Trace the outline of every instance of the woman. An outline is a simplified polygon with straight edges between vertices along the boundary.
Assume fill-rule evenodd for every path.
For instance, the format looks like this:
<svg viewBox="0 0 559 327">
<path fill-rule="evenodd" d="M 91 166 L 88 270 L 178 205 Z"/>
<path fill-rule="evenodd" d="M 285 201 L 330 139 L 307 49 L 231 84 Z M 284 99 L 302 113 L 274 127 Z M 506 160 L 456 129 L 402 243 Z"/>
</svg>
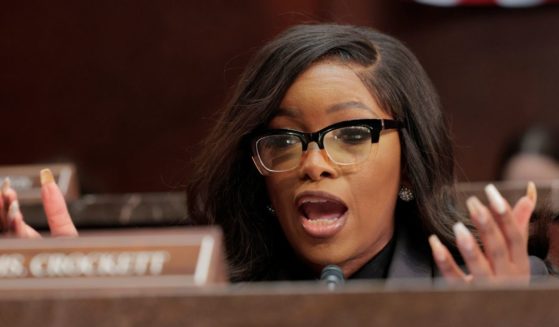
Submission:
<svg viewBox="0 0 559 327">
<path fill-rule="evenodd" d="M 487 189 L 491 206 L 487 209 L 476 197 L 468 200 L 471 219 L 477 228 L 483 251 L 464 223 L 454 204 L 454 181 L 452 148 L 436 94 L 427 76 L 411 52 L 395 39 L 366 28 L 336 25 L 304 25 L 291 28 L 261 49 L 245 70 L 230 102 L 221 113 L 214 128 L 202 145 L 195 172 L 188 189 L 189 216 L 194 224 L 219 224 L 224 231 L 232 281 L 316 278 L 323 267 L 329 264 L 339 265 L 347 278 L 433 277 L 439 274 L 452 281 L 492 280 L 497 281 L 513 279 L 528 281 L 531 275 L 529 258 L 526 251 L 528 219 L 535 205 L 535 189 L 531 185 L 527 194 L 512 209 L 492 185 Z M 67 213 L 52 220 L 52 232 L 62 234 L 54 227 L 60 222 L 71 235 Z M 454 258 L 462 254 L 468 275 L 459 267 Z M 21 226 L 15 229 L 31 235 L 33 231 Z M 19 222 L 21 214 L 14 211 L 11 215 Z"/>
<path fill-rule="evenodd" d="M 425 73 L 411 52 L 395 39 L 365 28 L 335 25 L 305 25 L 292 28 L 264 47 L 249 64 L 235 92 L 203 146 L 194 177 L 188 189 L 190 216 L 196 224 L 219 224 L 224 227 L 233 280 L 312 278 L 327 264 L 339 264 L 346 276 L 367 277 L 405 276 L 421 271 L 434 275 L 426 243 L 429 234 L 437 265 L 446 278 L 468 280 L 475 276 L 497 278 L 503 275 L 529 278 L 529 266 L 524 232 L 535 201 L 534 195 L 521 199 L 512 211 L 495 189 L 488 187 L 494 210 L 487 209 L 474 197 L 467 202 L 476 225 L 487 254 L 483 254 L 464 225 L 455 225 L 459 249 L 472 276 L 464 274 L 438 239 L 453 251 L 455 240 L 452 226 L 461 219 L 454 205 L 454 182 L 452 149 L 435 91 Z M 339 123 L 351 127 L 327 133 L 329 127 Z M 335 143 L 346 136 L 353 148 L 343 151 L 344 143 Z M 361 142 L 372 134 L 374 141 L 367 144 Z M 379 121 L 386 124 L 379 136 Z M 367 123 L 346 123 L 366 119 Z M 357 151 L 356 158 L 350 157 L 353 150 Z M 404 200 L 396 199 L 400 191 Z M 399 261 L 400 256 L 411 260 Z"/>
</svg>

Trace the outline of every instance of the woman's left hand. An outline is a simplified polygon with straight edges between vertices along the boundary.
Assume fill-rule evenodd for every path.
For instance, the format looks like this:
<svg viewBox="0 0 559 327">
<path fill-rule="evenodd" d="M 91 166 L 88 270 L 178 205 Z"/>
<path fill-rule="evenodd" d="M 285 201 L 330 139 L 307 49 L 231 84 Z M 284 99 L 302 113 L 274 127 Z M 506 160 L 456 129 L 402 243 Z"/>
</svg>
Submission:
<svg viewBox="0 0 559 327">
<path fill-rule="evenodd" d="M 469 230 L 461 223 L 455 224 L 453 228 L 455 233 L 458 248 L 463 258 L 469 273 L 467 274 L 460 268 L 448 250 L 434 234 L 429 239 L 435 261 L 439 269 L 446 280 L 452 283 L 463 283 L 482 282 L 486 283 L 519 282 L 528 285 L 530 278 L 530 266 L 528 252 L 529 221 L 535 206 L 537 195 L 534 183 L 530 182 L 527 189 L 527 195 L 519 199 L 513 209 L 492 184 L 488 185 L 485 189 L 490 204 L 489 208 L 483 205 L 476 197 L 472 197 L 467 200 L 467 206 L 472 220 L 478 231 L 483 247 L 483 251 Z"/>
</svg>

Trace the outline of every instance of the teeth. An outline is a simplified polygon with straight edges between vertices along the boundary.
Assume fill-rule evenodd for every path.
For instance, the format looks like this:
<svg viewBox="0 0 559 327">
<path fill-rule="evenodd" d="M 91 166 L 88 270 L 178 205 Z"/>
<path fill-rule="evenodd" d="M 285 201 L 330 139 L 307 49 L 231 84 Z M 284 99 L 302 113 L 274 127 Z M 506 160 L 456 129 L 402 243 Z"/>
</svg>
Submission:
<svg viewBox="0 0 559 327">
<path fill-rule="evenodd" d="M 301 203 L 325 203 L 329 201 L 322 199 L 306 199 Z"/>
<path fill-rule="evenodd" d="M 307 219 L 308 222 L 315 225 L 326 225 L 334 223 L 339 218 L 320 218 L 318 219 L 312 219 L 314 220 Z"/>
</svg>

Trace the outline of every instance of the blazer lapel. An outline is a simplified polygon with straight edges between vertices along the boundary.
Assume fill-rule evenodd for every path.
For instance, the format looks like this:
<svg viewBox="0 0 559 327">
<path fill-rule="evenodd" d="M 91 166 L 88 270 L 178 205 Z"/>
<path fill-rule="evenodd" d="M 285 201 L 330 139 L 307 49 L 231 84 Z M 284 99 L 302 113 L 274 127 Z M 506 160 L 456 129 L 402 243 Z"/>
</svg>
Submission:
<svg viewBox="0 0 559 327">
<path fill-rule="evenodd" d="M 388 274 L 388 280 L 395 279 L 415 279 L 419 278 L 432 279 L 434 272 L 433 258 L 426 242 L 421 242 L 412 236 L 405 223 L 399 223 L 396 235 L 396 243 Z"/>
</svg>

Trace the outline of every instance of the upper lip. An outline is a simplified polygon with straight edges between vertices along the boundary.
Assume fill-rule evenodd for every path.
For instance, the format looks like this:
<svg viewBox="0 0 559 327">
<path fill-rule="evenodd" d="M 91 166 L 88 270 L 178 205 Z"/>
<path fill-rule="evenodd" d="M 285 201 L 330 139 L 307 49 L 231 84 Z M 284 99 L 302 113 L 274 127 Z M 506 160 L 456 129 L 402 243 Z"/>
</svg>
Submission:
<svg viewBox="0 0 559 327">
<path fill-rule="evenodd" d="M 322 191 L 305 191 L 296 195 L 295 199 L 295 203 L 296 207 L 300 207 L 303 204 L 307 202 L 320 201 L 326 201 L 337 202 L 343 204 L 347 208 L 346 203 L 340 198 L 332 194 Z"/>
</svg>

